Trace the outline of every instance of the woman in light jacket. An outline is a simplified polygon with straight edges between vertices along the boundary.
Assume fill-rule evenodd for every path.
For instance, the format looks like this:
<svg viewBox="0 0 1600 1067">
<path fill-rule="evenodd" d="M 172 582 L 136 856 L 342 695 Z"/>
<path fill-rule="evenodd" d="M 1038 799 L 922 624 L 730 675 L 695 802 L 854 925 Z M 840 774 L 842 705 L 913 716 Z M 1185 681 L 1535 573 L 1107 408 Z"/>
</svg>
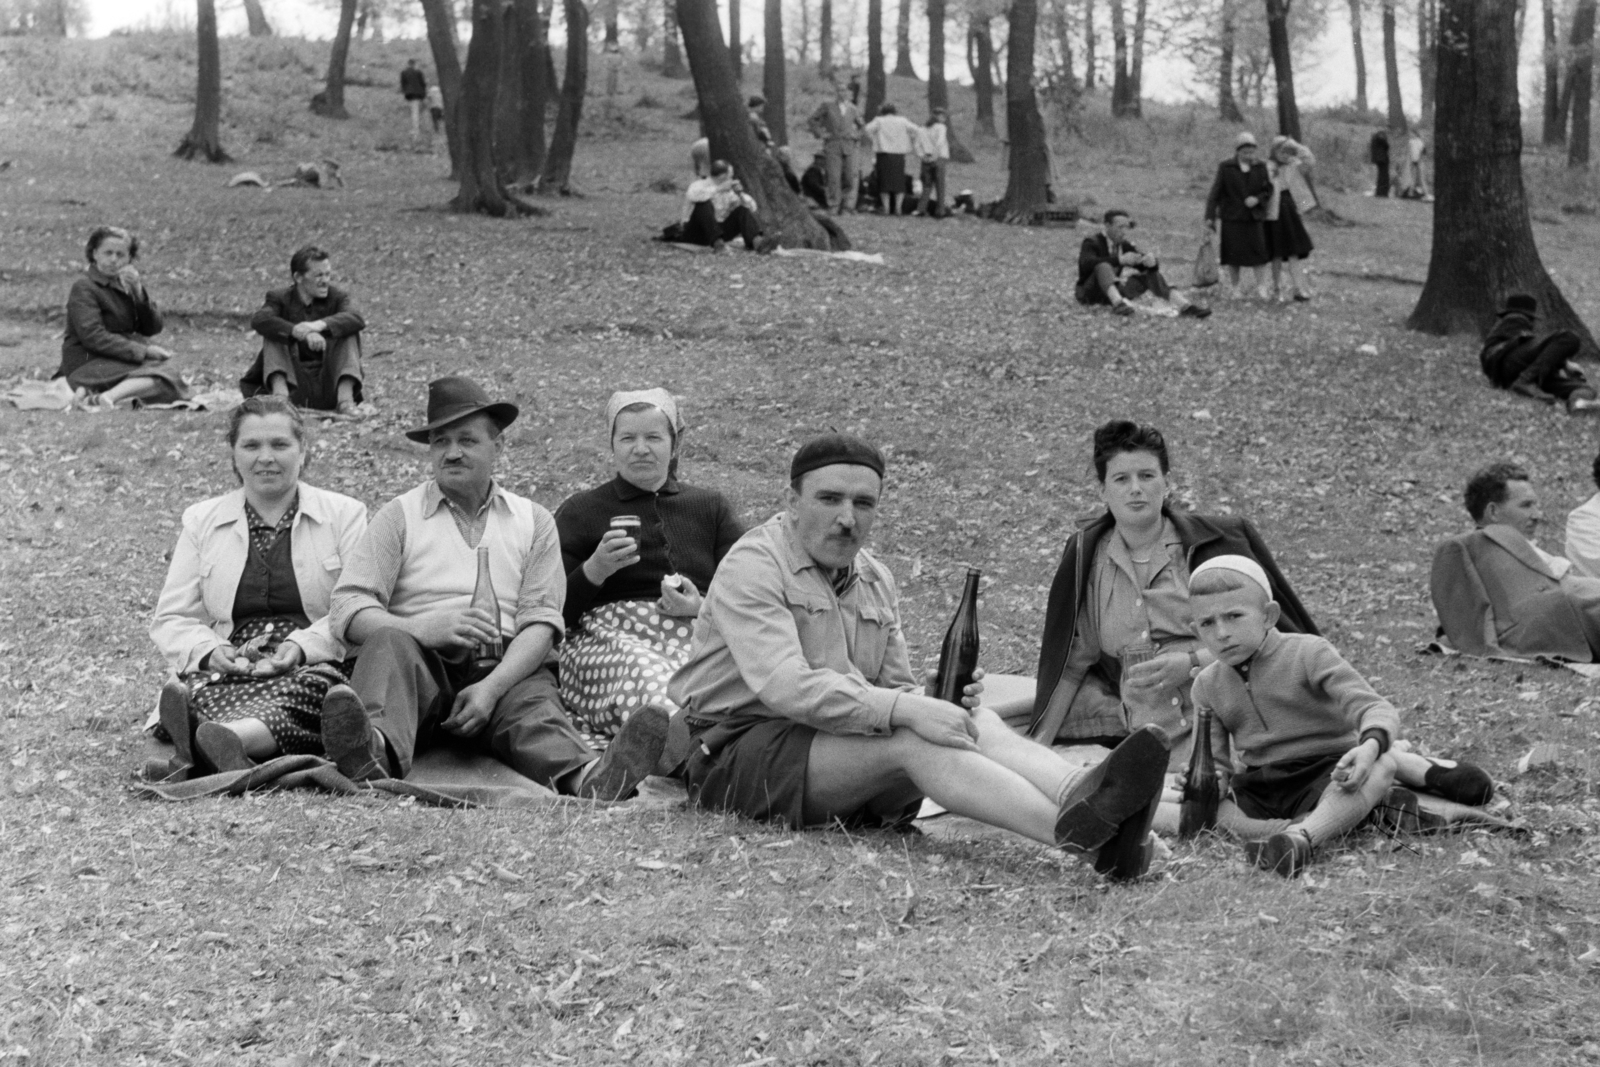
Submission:
<svg viewBox="0 0 1600 1067">
<path fill-rule="evenodd" d="M 300 482 L 309 447 L 303 415 L 283 397 L 255 396 L 233 410 L 227 436 L 239 489 L 189 507 L 149 632 L 174 675 L 161 691 L 160 717 L 182 764 L 208 770 L 238 770 L 278 753 L 321 753 L 320 706 L 328 686 L 344 681 L 345 646 L 331 635 L 327 619 L 329 597 L 346 559 L 366 529 L 366 509 L 362 502 Z"/>
<path fill-rule="evenodd" d="M 1298 261 L 1308 258 L 1315 246 L 1301 219 L 1299 205 L 1303 203 L 1308 208 L 1316 206 L 1316 199 L 1301 170 L 1314 165 L 1316 159 L 1309 149 L 1286 136 L 1278 135 L 1271 143 L 1267 165 L 1274 184 L 1266 219 L 1267 242 L 1272 256 L 1273 299 L 1280 298 L 1281 274 L 1286 269 L 1291 283 L 1293 301 L 1302 302 L 1311 299 L 1308 285 L 1303 280 Z"/>
</svg>

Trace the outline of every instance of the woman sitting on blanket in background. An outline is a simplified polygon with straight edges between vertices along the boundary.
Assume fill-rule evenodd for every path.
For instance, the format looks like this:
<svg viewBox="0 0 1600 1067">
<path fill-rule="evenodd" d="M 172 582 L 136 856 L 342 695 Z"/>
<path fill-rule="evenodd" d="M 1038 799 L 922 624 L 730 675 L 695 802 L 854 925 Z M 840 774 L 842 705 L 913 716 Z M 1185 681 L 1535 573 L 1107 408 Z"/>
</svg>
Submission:
<svg viewBox="0 0 1600 1067">
<path fill-rule="evenodd" d="M 1190 571 L 1216 556 L 1243 556 L 1261 565 L 1280 613 L 1275 626 L 1280 632 L 1319 634 L 1252 523 L 1242 517 L 1197 515 L 1168 503 L 1169 456 L 1163 436 L 1153 427 L 1113 420 L 1094 431 L 1093 462 L 1107 512 L 1069 537 L 1049 595 L 1030 736 L 1045 743 L 1114 746 L 1136 729 L 1151 722 L 1162 727 L 1172 740 L 1170 769 L 1175 772 L 1153 823 L 1159 832 L 1176 833 L 1183 771 L 1191 749 L 1194 714 L 1191 697 L 1192 676 L 1214 660 L 1192 631 L 1188 589 Z M 1466 804 L 1486 803 L 1493 786 L 1482 770 L 1396 751 L 1400 782 Z"/>
<path fill-rule="evenodd" d="M 232 412 L 226 436 L 239 489 L 188 507 L 150 631 L 174 676 L 161 688 L 160 721 L 177 750 L 178 770 L 195 765 L 203 771 L 237 771 L 276 754 L 322 753 L 319 710 L 328 687 L 348 680 L 340 667 L 347 651 L 328 629 L 329 597 L 347 557 L 366 529 L 366 508 L 361 502 L 299 481 L 310 447 L 303 415 L 285 398 L 264 395 L 247 399 Z"/>
<path fill-rule="evenodd" d="M 722 494 L 676 481 L 676 463 L 682 426 L 676 401 L 665 389 L 613 393 L 606 406 L 606 423 L 616 476 L 605 484 L 569 497 L 555 513 L 568 580 L 564 614 L 568 634 L 560 647 L 561 698 L 578 727 L 603 744 L 638 709 L 652 703 L 675 712 L 666 695 L 667 682 L 688 657 L 693 623 L 717 566 L 744 529 Z"/>
<path fill-rule="evenodd" d="M 70 290 L 60 364 L 52 378 L 65 377 L 73 388 L 88 391 L 93 406 L 108 410 L 122 401 L 170 402 L 188 397 L 188 388 L 179 373 L 165 365 L 174 352 L 149 340 L 164 330 L 156 303 L 149 297 L 140 274 L 133 264 L 139 254 L 139 239 L 124 228 L 101 225 L 90 234 L 85 249 L 89 266 L 85 276 L 75 281 Z"/>
</svg>

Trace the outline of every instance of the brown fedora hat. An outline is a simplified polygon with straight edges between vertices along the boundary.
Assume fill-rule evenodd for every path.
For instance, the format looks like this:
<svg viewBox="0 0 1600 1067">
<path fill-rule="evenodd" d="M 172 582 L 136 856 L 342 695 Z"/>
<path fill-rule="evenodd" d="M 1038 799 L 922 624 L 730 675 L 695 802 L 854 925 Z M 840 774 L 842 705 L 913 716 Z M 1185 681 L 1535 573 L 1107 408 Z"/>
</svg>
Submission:
<svg viewBox="0 0 1600 1067">
<path fill-rule="evenodd" d="M 516 405 L 504 402 L 492 402 L 481 386 L 466 377 L 453 376 L 435 380 L 428 385 L 427 424 L 406 432 L 405 436 L 414 441 L 427 444 L 432 431 L 478 413 L 486 413 L 502 431 L 518 417 L 519 409 Z"/>
</svg>

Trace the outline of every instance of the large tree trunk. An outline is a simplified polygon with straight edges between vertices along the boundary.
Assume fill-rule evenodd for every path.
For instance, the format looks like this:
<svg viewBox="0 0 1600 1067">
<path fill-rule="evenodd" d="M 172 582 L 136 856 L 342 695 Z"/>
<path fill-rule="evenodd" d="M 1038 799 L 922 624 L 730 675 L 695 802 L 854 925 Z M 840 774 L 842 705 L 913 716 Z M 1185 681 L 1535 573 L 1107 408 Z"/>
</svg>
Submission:
<svg viewBox="0 0 1600 1067">
<path fill-rule="evenodd" d="M 912 63 L 911 52 L 911 0 L 900 0 L 898 11 L 896 42 L 897 59 L 893 72 L 895 76 L 915 79 L 917 75 Z"/>
<path fill-rule="evenodd" d="M 494 160 L 495 102 L 498 87 L 501 26 L 501 0 L 473 0 L 473 30 L 468 49 L 458 113 L 462 119 L 462 156 L 458 192 L 451 205 L 453 210 L 466 213 L 484 213 L 498 217 L 516 214 L 516 203 L 505 195 Z"/>
<path fill-rule="evenodd" d="M 1556 8 L 1557 0 L 1543 0 L 1543 53 L 1544 87 L 1542 112 L 1543 124 L 1541 142 L 1546 145 L 1564 144 L 1565 132 L 1560 110 L 1561 86 L 1561 62 L 1558 40 Z"/>
<path fill-rule="evenodd" d="M 524 161 L 523 126 L 524 111 L 527 103 L 522 89 L 523 31 L 514 1 L 501 0 L 496 83 L 495 92 L 493 150 L 497 175 L 502 186 L 508 188 L 516 184 L 521 176 L 518 171 Z"/>
<path fill-rule="evenodd" d="M 1407 128 L 1400 85 L 1396 38 L 1395 0 L 1382 0 L 1382 30 L 1386 85 L 1388 125 L 1392 135 Z"/>
<path fill-rule="evenodd" d="M 514 172 L 518 184 L 532 184 L 537 182 L 542 172 L 546 156 L 546 121 L 549 102 L 547 66 L 549 62 L 547 30 L 536 0 L 513 0 L 513 12 L 517 22 L 522 49 L 519 66 L 522 103 L 520 114 L 521 127 L 520 142 L 521 154 Z"/>
<path fill-rule="evenodd" d="M 462 116 L 459 110 L 462 87 L 462 76 L 456 36 L 454 10 L 450 0 L 422 0 L 428 40 L 435 69 L 435 76 L 443 99 L 446 140 L 451 165 L 450 178 L 460 179 L 463 155 L 461 134 Z"/>
<path fill-rule="evenodd" d="M 1418 36 L 1418 62 L 1420 86 L 1420 124 L 1426 126 L 1430 124 L 1434 113 L 1436 90 L 1438 13 L 1436 0 L 1417 0 Z"/>
<path fill-rule="evenodd" d="M 709 140 L 712 158 L 727 160 L 757 203 L 765 234 L 777 236 L 785 247 L 829 250 L 833 246 L 827 230 L 818 222 L 797 195 L 791 191 L 776 160 L 760 147 L 749 123 L 718 18 L 716 0 L 679 0 L 679 18 L 698 99 L 702 126 Z"/>
<path fill-rule="evenodd" d="M 345 76 L 352 31 L 356 13 L 357 0 L 342 0 L 337 30 L 332 44 L 324 90 L 312 99 L 311 110 L 322 116 L 337 119 L 348 119 L 349 115 L 344 103 Z"/>
<path fill-rule="evenodd" d="M 1594 340 L 1543 267 L 1532 233 L 1521 167 L 1522 136 L 1514 39 L 1515 0 L 1444 0 L 1441 6 L 1440 39 L 1452 44 L 1439 50 L 1439 105 L 1435 128 L 1437 160 L 1431 258 L 1425 287 L 1406 326 L 1432 334 L 1473 333 L 1481 336 L 1489 329 L 1506 294 L 1517 291 L 1531 293 L 1539 301 L 1542 329 L 1571 329 L 1581 337 L 1585 356 L 1596 355 Z"/>
<path fill-rule="evenodd" d="M 935 109 L 949 110 L 949 93 L 944 71 L 945 59 L 946 0 L 927 0 L 929 28 L 927 103 L 930 114 Z M 953 123 L 947 122 L 947 137 L 952 162 L 971 163 L 974 159 L 972 153 L 956 135 Z"/>
<path fill-rule="evenodd" d="M 775 144 L 782 146 L 788 143 L 786 116 L 786 69 L 782 9 L 782 0 L 765 0 L 764 17 L 763 95 L 765 99 L 763 118 L 767 125 Z"/>
<path fill-rule="evenodd" d="M 214 0 L 197 0 L 197 84 L 194 120 L 190 130 L 181 141 L 174 154 L 180 158 L 191 160 L 198 156 L 214 163 L 228 162 L 231 158 L 221 147 L 219 130 L 221 103 L 220 57 Z"/>
<path fill-rule="evenodd" d="M 1266 0 L 1270 50 L 1275 74 L 1279 132 L 1299 142 L 1302 138 L 1298 108 L 1295 95 L 1288 30 L 1288 15 L 1292 0 Z"/>
<path fill-rule="evenodd" d="M 1572 91 L 1571 104 L 1571 130 L 1568 160 L 1570 167 L 1586 168 L 1589 164 L 1590 146 L 1590 121 L 1593 69 L 1593 45 L 1596 16 L 1596 0 L 1578 0 L 1574 15 L 1572 38 L 1574 45 L 1570 61 Z"/>
<path fill-rule="evenodd" d="M 1009 143 L 1009 179 L 1006 193 L 998 208 L 999 215 L 1008 221 L 1025 222 L 1047 204 L 1050 169 L 1046 135 L 1034 88 L 1034 56 L 1037 26 L 1037 0 L 1013 0 L 1009 16 L 1006 80 L 1007 136 Z"/>
<path fill-rule="evenodd" d="M 1236 30 L 1236 16 L 1235 5 L 1242 0 L 1221 0 L 1219 40 L 1218 93 L 1218 115 L 1222 121 L 1232 123 L 1243 123 L 1244 119 L 1237 102 L 1234 91 Z"/>
<path fill-rule="evenodd" d="M 1137 0 L 1135 9 L 1129 77 L 1128 82 L 1127 114 L 1134 117 L 1142 117 L 1142 75 L 1146 30 L 1147 0 Z"/>
<path fill-rule="evenodd" d="M 821 0 L 819 20 L 819 73 L 824 77 L 831 77 L 833 73 L 833 45 L 832 0 Z"/>
<path fill-rule="evenodd" d="M 268 37 L 273 36 L 273 31 L 264 13 L 260 0 L 244 0 L 249 36 L 254 37 Z"/>
<path fill-rule="evenodd" d="M 1123 0 L 1110 0 L 1113 44 L 1113 73 L 1111 107 L 1112 114 L 1119 117 L 1129 113 L 1128 57 L 1128 44 L 1124 4 Z"/>
<path fill-rule="evenodd" d="M 974 12 L 970 16 L 967 55 L 969 70 L 972 76 L 976 103 L 975 125 L 978 134 L 991 137 L 996 135 L 996 130 L 993 101 L 994 85 L 992 72 L 993 56 L 993 46 L 990 27 L 991 19 L 986 16 L 981 17 Z"/>
<path fill-rule="evenodd" d="M 1092 94 L 1096 86 L 1096 36 L 1094 20 L 1094 10 L 1095 0 L 1084 0 L 1084 34 L 1085 72 L 1083 82 L 1083 91 L 1087 94 Z"/>
<path fill-rule="evenodd" d="M 1362 22 L 1362 0 L 1348 0 L 1349 6 L 1356 85 L 1355 105 L 1358 112 L 1365 113 L 1369 108 L 1367 90 L 1367 79 Z"/>
<path fill-rule="evenodd" d="M 740 88 L 742 96 L 742 78 L 743 70 L 742 49 L 741 0 L 728 0 L 729 53 L 736 86 Z"/>
<path fill-rule="evenodd" d="M 572 191 L 570 180 L 571 168 L 587 85 L 589 12 L 581 0 L 564 0 L 564 14 L 567 25 L 565 79 L 561 88 L 559 110 L 540 183 L 541 190 L 570 195 Z"/>
<path fill-rule="evenodd" d="M 662 76 L 669 78 L 681 78 L 687 76 L 688 71 L 685 66 L 679 39 L 679 31 L 677 19 L 676 0 L 663 0 L 664 20 Z"/>
<path fill-rule="evenodd" d="M 882 16 L 883 0 L 867 0 L 867 22 L 868 58 L 864 115 L 868 119 L 875 117 L 886 98 L 886 78 L 883 49 Z"/>
</svg>

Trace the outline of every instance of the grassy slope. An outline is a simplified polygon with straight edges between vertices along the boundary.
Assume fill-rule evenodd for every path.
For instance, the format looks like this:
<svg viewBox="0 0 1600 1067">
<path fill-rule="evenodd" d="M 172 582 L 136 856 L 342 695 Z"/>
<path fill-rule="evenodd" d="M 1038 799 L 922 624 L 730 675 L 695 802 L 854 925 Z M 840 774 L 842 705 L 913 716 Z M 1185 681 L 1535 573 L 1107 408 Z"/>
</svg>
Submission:
<svg viewBox="0 0 1600 1067">
<path fill-rule="evenodd" d="M 402 139 L 397 50 L 357 49 L 378 88 L 351 90 L 352 123 L 326 124 L 304 112 L 322 57 L 295 42 L 225 42 L 231 169 L 181 164 L 166 155 L 186 126 L 187 42 L 140 38 L 62 46 L 0 40 L 0 65 L 17 98 L 5 111 L 0 373 L 50 371 L 61 304 L 90 226 L 114 219 L 142 232 L 149 278 L 186 367 L 204 382 L 231 380 L 252 350 L 244 320 L 303 239 L 324 242 L 373 321 L 371 384 L 382 418 L 325 432 L 310 477 L 376 504 L 420 476 L 419 456 L 396 432 L 414 419 L 427 378 L 464 369 L 525 404 L 505 475 L 548 506 L 605 473 L 596 415 L 612 387 L 665 384 L 688 398 L 687 476 L 728 491 L 752 521 L 771 512 L 791 445 L 822 427 L 858 428 L 892 447 L 893 472 L 877 546 L 902 581 L 912 643 L 930 650 L 958 593 L 961 562 L 985 566 L 984 634 L 990 668 L 1031 672 L 1047 583 L 1066 530 L 1094 502 L 1086 448 L 1092 425 L 1115 414 L 1151 420 L 1168 430 L 1181 494 L 1202 508 L 1253 515 L 1319 621 L 1436 750 L 1467 753 L 1505 780 L 1532 741 L 1568 745 L 1564 770 L 1511 782 L 1508 792 L 1537 831 L 1525 841 L 1473 835 L 1388 846 L 1366 838 L 1295 886 L 1244 869 L 1234 846 L 1183 847 L 1166 878 L 1109 892 L 1079 865 L 1012 841 L 795 836 L 662 807 L 535 813 L 443 812 L 375 801 L 293 795 L 165 808 L 124 791 L 160 667 L 143 631 L 183 505 L 230 485 L 214 416 L 0 414 L 1 533 L 0 806 L 0 1063 L 485 1063 L 906 1063 L 956 1062 L 1559 1063 L 1597 1059 L 1594 708 L 1584 684 L 1564 672 L 1452 664 L 1412 654 L 1432 625 L 1425 584 L 1430 544 L 1464 526 L 1457 493 L 1468 469 L 1502 455 L 1537 466 L 1553 516 L 1587 496 L 1594 429 L 1485 389 L 1468 340 L 1421 338 L 1399 328 L 1418 290 L 1427 262 L 1427 209 L 1358 198 L 1354 131 L 1318 128 L 1335 208 L 1359 225 L 1317 230 L 1320 299 L 1305 309 L 1221 304 L 1209 324 L 1088 314 L 1069 299 L 1077 234 L 982 225 L 853 219 L 850 235 L 887 267 L 684 254 L 645 241 L 678 207 L 649 182 L 685 174 L 684 86 L 630 73 L 624 98 L 658 102 L 590 123 L 575 175 L 590 195 L 521 224 L 447 216 L 438 157 L 378 149 Z M 1138 212 L 1141 238 L 1178 260 L 1191 250 L 1203 186 L 1227 131 L 1185 112 L 1128 128 L 1088 115 L 1093 142 L 1058 146 L 1064 188 Z M 1582 312 L 1600 314 L 1590 220 L 1549 215 L 1540 246 Z M 234 168 L 277 174 L 324 154 L 345 163 L 344 191 L 223 189 Z M 1004 184 L 992 148 L 952 180 L 991 195 Z"/>
</svg>

